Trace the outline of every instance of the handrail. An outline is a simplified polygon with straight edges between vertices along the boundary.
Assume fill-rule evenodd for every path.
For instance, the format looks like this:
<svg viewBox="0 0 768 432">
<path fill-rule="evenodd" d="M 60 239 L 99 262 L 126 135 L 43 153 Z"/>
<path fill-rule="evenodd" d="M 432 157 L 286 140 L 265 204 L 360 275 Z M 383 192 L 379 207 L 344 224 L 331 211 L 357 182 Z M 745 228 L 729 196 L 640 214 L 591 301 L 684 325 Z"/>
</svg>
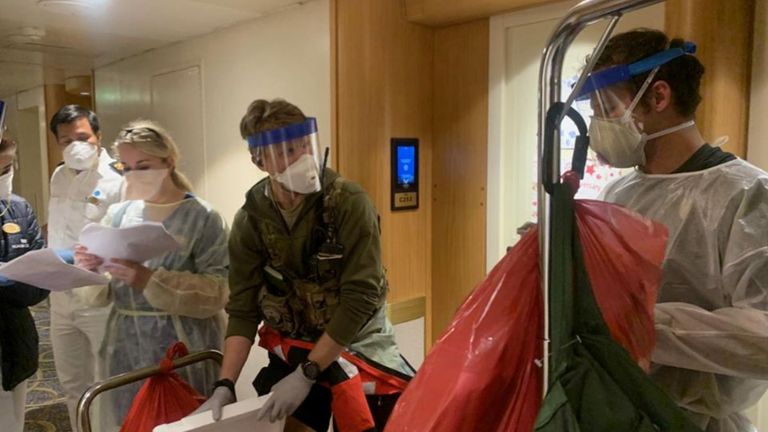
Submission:
<svg viewBox="0 0 768 432">
<path fill-rule="evenodd" d="M 552 131 L 546 128 L 546 117 L 550 107 L 559 101 L 561 88 L 561 78 L 564 58 L 567 50 L 579 33 L 588 25 L 608 17 L 614 17 L 601 38 L 600 45 L 605 44 L 618 19 L 622 14 L 658 3 L 664 0 L 585 0 L 573 7 L 558 25 L 549 40 L 542 56 L 539 77 L 538 153 L 539 157 L 538 212 L 541 286 L 544 303 L 544 333 L 542 370 L 543 368 L 543 391 L 545 395 L 550 383 L 549 371 L 550 353 L 549 291 L 551 283 L 551 256 L 552 252 L 551 223 L 551 203 L 544 185 L 560 183 L 560 142 L 559 123 Z M 602 49 L 599 45 L 592 57 L 599 56 Z M 545 142 L 551 143 L 551 148 L 545 150 Z M 582 83 L 586 75 L 582 75 L 577 86 Z M 546 137 L 547 132 L 553 136 Z"/>
<path fill-rule="evenodd" d="M 100 394 L 107 391 L 160 374 L 162 370 L 160 366 L 151 366 L 117 375 L 91 385 L 81 397 L 78 403 L 77 410 L 77 422 L 80 432 L 92 432 L 89 412 L 93 400 Z M 219 350 L 208 350 L 190 354 L 180 358 L 173 360 L 172 369 L 176 369 L 188 366 L 203 361 L 210 360 L 222 365 L 223 355 Z"/>
</svg>

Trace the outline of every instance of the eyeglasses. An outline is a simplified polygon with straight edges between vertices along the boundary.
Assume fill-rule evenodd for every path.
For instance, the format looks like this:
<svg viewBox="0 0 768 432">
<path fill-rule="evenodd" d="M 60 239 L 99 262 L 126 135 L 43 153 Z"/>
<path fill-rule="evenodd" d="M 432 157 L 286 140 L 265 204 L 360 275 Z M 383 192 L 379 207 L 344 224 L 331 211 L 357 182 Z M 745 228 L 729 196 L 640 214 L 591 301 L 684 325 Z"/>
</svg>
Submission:
<svg viewBox="0 0 768 432">
<path fill-rule="evenodd" d="M 132 134 L 135 132 L 139 133 L 144 132 L 148 132 L 154 135 L 162 142 L 163 138 L 161 134 L 153 128 L 149 127 L 139 127 L 137 128 L 129 128 L 123 129 L 122 134 L 124 138 L 128 138 Z"/>
</svg>

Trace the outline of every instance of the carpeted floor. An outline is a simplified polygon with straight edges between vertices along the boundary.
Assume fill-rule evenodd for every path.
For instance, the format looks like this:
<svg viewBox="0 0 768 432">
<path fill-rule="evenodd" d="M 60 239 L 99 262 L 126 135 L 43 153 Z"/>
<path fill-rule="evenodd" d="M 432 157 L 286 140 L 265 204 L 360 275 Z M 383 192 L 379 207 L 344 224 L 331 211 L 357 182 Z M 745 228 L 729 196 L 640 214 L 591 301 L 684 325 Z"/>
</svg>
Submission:
<svg viewBox="0 0 768 432">
<path fill-rule="evenodd" d="M 68 414 L 63 393 L 55 372 L 50 335 L 50 315 L 47 301 L 41 304 L 31 308 L 38 330 L 40 338 L 40 350 L 39 369 L 35 376 L 28 379 L 25 426 L 25 432 L 71 432 Z"/>
</svg>

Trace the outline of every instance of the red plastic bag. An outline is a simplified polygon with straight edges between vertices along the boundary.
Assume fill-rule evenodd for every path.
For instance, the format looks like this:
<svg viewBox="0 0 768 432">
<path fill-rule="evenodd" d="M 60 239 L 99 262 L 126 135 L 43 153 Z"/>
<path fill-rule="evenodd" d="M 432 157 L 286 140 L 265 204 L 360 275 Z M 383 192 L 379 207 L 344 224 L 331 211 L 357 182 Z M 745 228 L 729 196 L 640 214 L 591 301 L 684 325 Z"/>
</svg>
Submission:
<svg viewBox="0 0 768 432">
<path fill-rule="evenodd" d="M 177 342 L 167 350 L 166 356 L 160 363 L 163 373 L 149 378 L 144 384 L 134 398 L 131 407 L 121 428 L 120 432 L 151 432 L 158 425 L 175 422 L 190 414 L 204 402 L 205 398 L 194 389 L 177 374 L 172 371 L 172 362 L 174 358 L 186 356 L 189 352 L 183 342 Z"/>
<path fill-rule="evenodd" d="M 653 313 L 662 272 L 661 268 L 669 232 L 664 225 L 644 218 L 620 206 L 592 200 L 576 200 L 573 205 L 586 268 L 594 295 L 613 338 L 628 351 L 634 359 L 647 369 L 655 342 Z"/>
<path fill-rule="evenodd" d="M 539 279 L 538 228 L 533 228 L 510 250 L 462 304 L 450 325 L 435 344 L 419 371 L 400 398 L 386 427 L 386 432 L 532 431 L 541 403 L 541 370 L 537 365 L 541 360 L 543 310 Z M 666 228 L 618 206 L 598 201 L 575 201 L 574 206 L 577 227 L 584 252 L 584 258 L 595 296 L 613 336 L 637 359 L 648 358 L 653 346 L 653 309 L 666 240 Z"/>
<path fill-rule="evenodd" d="M 533 229 L 520 240 L 494 268 L 485 280 L 478 285 L 458 310 L 452 322 L 428 355 L 419 371 L 404 392 L 387 424 L 386 431 L 492 431 L 503 430 L 518 431 L 531 430 L 538 410 L 538 403 L 531 402 L 540 399 L 541 389 L 540 370 L 532 360 L 541 357 L 542 332 L 540 323 L 542 303 L 539 288 L 539 265 L 537 229 Z M 528 399 L 517 395 L 533 395 Z"/>
</svg>

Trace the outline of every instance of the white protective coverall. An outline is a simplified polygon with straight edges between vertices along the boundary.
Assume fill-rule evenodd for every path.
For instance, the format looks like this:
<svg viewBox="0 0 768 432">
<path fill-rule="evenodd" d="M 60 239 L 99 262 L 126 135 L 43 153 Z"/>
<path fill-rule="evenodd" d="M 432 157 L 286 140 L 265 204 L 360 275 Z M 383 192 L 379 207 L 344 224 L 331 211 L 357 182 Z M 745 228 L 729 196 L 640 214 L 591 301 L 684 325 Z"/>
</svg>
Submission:
<svg viewBox="0 0 768 432">
<path fill-rule="evenodd" d="M 228 280 L 229 255 L 228 250 L 228 230 L 222 217 L 204 201 L 189 194 L 183 201 L 171 204 L 148 204 L 143 201 L 129 201 L 113 205 L 103 220 L 105 226 L 126 227 L 145 222 L 161 222 L 169 233 L 181 243 L 181 250 L 166 253 L 142 264 L 155 271 L 144 290 L 137 290 L 116 279 L 109 282 L 115 304 L 110 316 L 104 345 L 106 372 L 111 376 L 159 364 L 169 347 L 177 341 L 183 341 L 190 352 L 222 348 L 224 336 L 224 307 L 229 297 Z M 119 428 L 123 421 L 142 383 L 135 383 L 105 393 L 100 416 L 104 432 Z M 207 396 L 218 376 L 218 368 L 206 361 L 176 371 L 200 393 Z"/>
<path fill-rule="evenodd" d="M 743 432 L 756 430 L 742 413 L 757 402 L 768 387 L 768 250 L 768 174 L 742 160 L 734 160 L 702 171 L 664 175 L 649 175 L 636 171 L 610 184 L 603 193 L 605 200 L 623 205 L 647 217 L 665 224 L 670 229 L 663 276 L 657 301 L 655 322 L 657 345 L 653 355 L 652 376 L 705 432 Z"/>
<path fill-rule="evenodd" d="M 24 428 L 26 398 L 27 392 L 27 383 L 26 380 L 9 391 L 5 391 L 0 386 L 0 430 L 10 432 L 23 432 Z M 0 381 L 2 378 L 2 368 L 0 368 Z"/>
<path fill-rule="evenodd" d="M 98 353 L 103 340 L 110 308 L 106 286 L 79 288 L 64 292 L 52 292 L 50 296 L 51 310 L 51 337 L 57 375 L 66 394 L 66 401 L 72 426 L 75 431 L 75 411 L 79 398 L 90 385 L 104 377 L 99 370 Z M 97 166 L 90 170 L 77 172 L 65 165 L 58 166 L 51 177 L 48 228 L 48 247 L 59 249 L 70 249 L 74 247 L 84 226 L 92 222 L 100 222 L 110 205 L 120 201 L 123 177 L 112 165 L 114 161 L 102 147 Z"/>
</svg>

